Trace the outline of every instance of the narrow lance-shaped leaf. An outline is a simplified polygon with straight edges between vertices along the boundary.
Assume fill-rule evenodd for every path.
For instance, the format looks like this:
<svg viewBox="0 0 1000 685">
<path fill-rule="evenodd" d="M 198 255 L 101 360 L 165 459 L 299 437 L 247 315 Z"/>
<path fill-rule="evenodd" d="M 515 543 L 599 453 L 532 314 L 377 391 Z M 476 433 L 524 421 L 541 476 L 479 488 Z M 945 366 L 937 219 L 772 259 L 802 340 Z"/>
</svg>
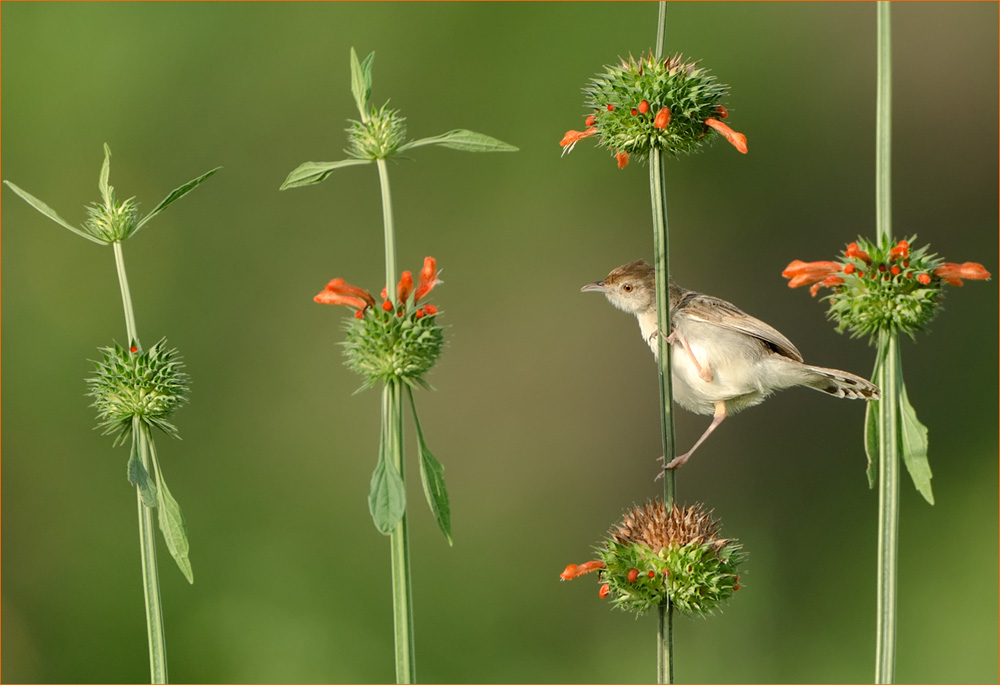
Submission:
<svg viewBox="0 0 1000 685">
<path fill-rule="evenodd" d="M 4 181 L 10 188 L 30 205 L 45 216 L 76 234 L 98 244 L 106 245 L 106 242 L 72 225 L 63 219 L 51 208 L 43 202 L 26 191 L 9 181 Z"/>
<path fill-rule="evenodd" d="M 457 150 L 473 152 L 494 152 L 517 151 L 518 148 L 490 136 L 463 129 L 457 129 L 436 136 L 415 140 L 400 146 L 398 152 L 429 145 L 436 145 Z"/>
<path fill-rule="evenodd" d="M 157 476 L 158 522 L 168 549 L 181 571 L 189 583 L 193 584 L 193 572 L 189 557 L 189 544 L 183 516 L 178 503 L 172 496 L 166 484 L 162 470 L 156 455 L 154 443 L 148 427 L 143 425 L 143 439 L 147 441 L 148 447 Z"/>
<path fill-rule="evenodd" d="M 139 221 L 133 234 L 138 232 L 146 223 L 172 203 L 185 195 L 220 170 L 221 166 L 216 168 L 190 181 L 175 189 L 148 214 Z"/>
<path fill-rule="evenodd" d="M 370 164 L 372 160 L 362 159 L 349 159 L 336 162 L 308 162 L 304 163 L 291 172 L 282 184 L 280 190 L 317 184 L 329 176 L 335 170 L 343 167 L 366 164 Z"/>
<path fill-rule="evenodd" d="M 405 487 L 401 476 L 394 463 L 386 458 L 386 444 L 388 440 L 388 428 L 387 424 L 390 420 L 385 409 L 388 405 L 388 394 L 391 390 L 387 384 L 383 390 L 383 411 L 378 460 L 372 475 L 369 499 L 369 509 L 376 528 L 383 534 L 388 535 L 394 530 L 404 515 L 406 506 Z"/>
<path fill-rule="evenodd" d="M 373 51 L 360 63 L 353 46 L 350 53 L 352 92 L 363 121 L 367 121 L 367 105 L 372 87 L 372 68 L 374 57 Z"/>
<path fill-rule="evenodd" d="M 928 429 L 918 420 L 915 410 L 908 399 L 905 387 L 901 382 L 900 408 L 901 438 L 902 456 L 915 486 L 927 502 L 933 505 L 934 501 L 931 485 L 932 475 L 928 459 Z"/>
<path fill-rule="evenodd" d="M 865 448 L 867 459 L 866 474 L 870 490 L 875 487 L 876 479 L 875 462 L 879 454 L 880 436 L 879 419 L 879 400 L 871 400 L 866 403 L 865 425 L 864 430 Z"/>
<path fill-rule="evenodd" d="M 127 475 L 129 482 L 137 487 L 143 504 L 147 507 L 152 508 L 157 506 L 157 489 L 143 463 L 140 453 L 141 448 L 139 434 L 143 429 L 139 417 L 133 417 L 132 422 L 132 442 L 127 469 Z"/>
<path fill-rule="evenodd" d="M 109 146 L 105 142 L 104 149 L 105 155 L 100 174 L 99 183 L 99 188 L 106 208 L 113 209 L 112 192 L 113 188 L 109 185 L 110 165 L 110 160 L 111 154 Z"/>
<path fill-rule="evenodd" d="M 411 388 L 407 387 L 410 402 L 417 433 L 420 456 L 420 471 L 424 492 L 429 505 L 442 532 L 448 541 L 449 545 L 453 545 L 450 522 L 450 511 L 449 500 L 443 474 L 444 468 L 429 450 L 423 437 L 422 431 L 417 414 Z"/>
</svg>

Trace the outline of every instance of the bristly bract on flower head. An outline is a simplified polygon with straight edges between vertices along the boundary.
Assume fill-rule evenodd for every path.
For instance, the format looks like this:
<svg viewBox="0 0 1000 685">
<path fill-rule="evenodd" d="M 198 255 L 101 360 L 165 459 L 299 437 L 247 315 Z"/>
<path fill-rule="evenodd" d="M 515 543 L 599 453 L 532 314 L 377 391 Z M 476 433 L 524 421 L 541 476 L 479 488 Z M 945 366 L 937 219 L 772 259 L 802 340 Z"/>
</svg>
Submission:
<svg viewBox="0 0 1000 685">
<path fill-rule="evenodd" d="M 600 144 L 615 153 L 619 168 L 626 166 L 631 159 L 644 160 L 654 148 L 671 154 L 692 153 L 714 139 L 717 132 L 743 153 L 747 153 L 746 138 L 721 121 L 728 116 L 728 110 L 721 104 L 728 92 L 728 86 L 721 84 L 704 68 L 677 55 L 659 61 L 650 52 L 646 57 L 622 59 L 618 65 L 605 67 L 605 71 L 593 77 L 584 89 L 585 103 L 590 112 L 586 120 L 586 131 L 568 131 L 560 143 L 568 153 L 580 139 L 596 135 Z"/>
</svg>

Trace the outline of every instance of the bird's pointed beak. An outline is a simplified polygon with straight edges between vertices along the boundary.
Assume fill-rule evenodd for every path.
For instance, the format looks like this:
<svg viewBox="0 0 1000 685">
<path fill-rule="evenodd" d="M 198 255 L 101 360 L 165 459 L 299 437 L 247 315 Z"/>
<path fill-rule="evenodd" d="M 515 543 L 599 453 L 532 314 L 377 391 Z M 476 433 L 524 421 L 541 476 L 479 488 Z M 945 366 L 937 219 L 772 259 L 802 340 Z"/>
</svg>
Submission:
<svg viewBox="0 0 1000 685">
<path fill-rule="evenodd" d="M 599 292 L 606 293 L 610 290 L 603 280 L 587 284 L 581 287 L 581 292 L 585 292 L 594 291 Z"/>
</svg>

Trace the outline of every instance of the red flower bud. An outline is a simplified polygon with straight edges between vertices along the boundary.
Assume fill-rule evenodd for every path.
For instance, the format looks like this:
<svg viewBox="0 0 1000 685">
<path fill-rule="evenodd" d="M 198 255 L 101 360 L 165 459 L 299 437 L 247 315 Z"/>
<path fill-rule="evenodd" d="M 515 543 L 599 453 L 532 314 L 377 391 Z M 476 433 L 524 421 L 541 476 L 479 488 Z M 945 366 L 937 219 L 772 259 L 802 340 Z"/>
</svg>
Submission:
<svg viewBox="0 0 1000 685">
<path fill-rule="evenodd" d="M 630 111 L 630 113 L 632 116 L 636 116 L 638 114 L 638 110 L 636 108 L 632 108 Z"/>
<path fill-rule="evenodd" d="M 843 269 L 843 272 L 848 275 L 853 273 L 856 269 L 855 265 L 852 263 L 848 263 L 850 264 L 845 265 Z"/>
<path fill-rule="evenodd" d="M 924 285 L 928 285 L 931 281 L 931 276 L 926 273 L 922 273 L 916 278 L 920 283 Z"/>
<path fill-rule="evenodd" d="M 424 313 L 423 309 L 417 309 L 415 313 L 415 317 L 419 319 L 423 317 Z"/>
<path fill-rule="evenodd" d="M 596 123 L 596 117 L 593 113 L 587 117 L 585 121 L 585 125 L 588 127 L 593 127 Z"/>
<path fill-rule="evenodd" d="M 905 240 L 900 240 L 896 247 L 895 247 L 890 250 L 890 258 L 897 259 L 905 258 L 909 256 L 909 243 Z"/>
<path fill-rule="evenodd" d="M 655 572 L 651 570 L 647 574 L 649 578 L 654 578 L 655 576 Z"/>
<path fill-rule="evenodd" d="M 633 568 L 634 569 L 630 569 L 627 575 L 627 579 L 629 583 L 634 583 L 638 577 L 639 573 L 637 569 Z"/>
<path fill-rule="evenodd" d="M 659 129 L 665 129 L 669 125 L 671 118 L 671 113 L 669 107 L 662 107 L 657 113 L 654 119 L 653 126 Z"/>
<path fill-rule="evenodd" d="M 720 119 L 724 119 L 728 117 L 728 112 L 725 107 L 721 105 L 717 105 L 715 108 L 715 112 L 716 112 Z"/>
<path fill-rule="evenodd" d="M 438 311 L 436 307 L 433 305 L 428 304 L 423 307 L 424 313 L 427 315 L 435 315 Z"/>
<path fill-rule="evenodd" d="M 628 165 L 629 161 L 629 154 L 626 152 L 618 152 L 616 155 L 617 164 L 619 169 L 623 169 Z"/>
<path fill-rule="evenodd" d="M 899 267 L 894 265 L 891 269 L 892 276 L 893 275 L 898 275 L 901 271 Z"/>
<path fill-rule="evenodd" d="M 355 318 L 359 319 L 363 319 L 365 309 L 364 311 L 363 309 L 355 312 Z"/>
<path fill-rule="evenodd" d="M 610 588 L 608 583 L 604 583 L 601 587 L 599 591 L 599 597 L 606 598 L 610 592 Z"/>
<path fill-rule="evenodd" d="M 639 103 L 638 110 L 639 112 L 644 114 L 649 112 L 650 106 L 647 100 L 643 100 Z"/>
<path fill-rule="evenodd" d="M 615 109 L 614 105 L 610 104 L 607 105 L 607 109 L 608 111 L 612 111 Z"/>
<path fill-rule="evenodd" d="M 382 309 L 387 312 L 393 310 L 393 306 L 391 302 L 387 300 L 385 300 L 382 304 Z"/>
<path fill-rule="evenodd" d="M 137 346 L 133 345 L 130 348 L 130 352 L 132 353 L 136 353 L 138 350 Z"/>
</svg>

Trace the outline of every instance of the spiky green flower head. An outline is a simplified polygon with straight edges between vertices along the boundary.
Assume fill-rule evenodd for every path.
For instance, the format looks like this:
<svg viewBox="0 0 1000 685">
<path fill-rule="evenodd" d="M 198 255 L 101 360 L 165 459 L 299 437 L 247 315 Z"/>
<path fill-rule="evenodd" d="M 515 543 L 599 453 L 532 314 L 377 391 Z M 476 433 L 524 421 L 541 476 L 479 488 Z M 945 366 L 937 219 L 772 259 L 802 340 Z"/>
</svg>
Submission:
<svg viewBox="0 0 1000 685">
<path fill-rule="evenodd" d="M 137 204 L 133 197 L 118 203 L 116 199 L 113 187 L 109 186 L 106 201 L 92 204 L 86 208 L 89 215 L 83 226 L 84 231 L 104 242 L 109 243 L 126 240 L 136 230 L 139 220 Z"/>
<path fill-rule="evenodd" d="M 348 146 L 345 151 L 351 158 L 369 160 L 386 159 L 392 156 L 406 141 L 406 130 L 405 119 L 398 110 L 390 109 L 386 104 L 379 108 L 372 108 L 369 115 L 363 121 L 349 120 L 350 125 L 346 130 L 348 137 Z"/>
<path fill-rule="evenodd" d="M 838 332 L 849 331 L 853 337 L 868 335 L 874 343 L 880 332 L 902 332 L 912 337 L 919 331 L 923 331 L 939 310 L 945 284 L 961 286 L 964 279 L 988 279 L 990 275 L 981 264 L 968 262 L 963 264 L 947 263 L 935 254 L 928 254 L 928 244 L 915 249 L 911 246 L 916 239 L 915 235 L 908 240 L 883 239 L 878 242 L 859 237 L 858 241 L 850 243 L 837 261 L 804 263 L 799 260 L 791 262 L 783 273 L 792 288 L 811 283 L 810 291 L 814 297 L 821 287 L 830 287 L 832 292 L 822 299 L 829 303 L 828 317 L 837 323 Z"/>
<path fill-rule="evenodd" d="M 682 509 L 674 505 L 669 514 L 662 501 L 653 501 L 628 513 L 620 524 L 610 531 L 609 538 L 599 552 L 599 560 L 567 567 L 561 578 L 571 579 L 593 570 L 599 570 L 600 597 L 611 597 L 614 606 L 640 615 L 659 606 L 668 596 L 676 609 L 688 615 L 710 615 L 740 587 L 738 568 L 746 556 L 736 540 L 719 538 L 719 522 L 697 505 Z"/>
<path fill-rule="evenodd" d="M 95 399 L 92 405 L 98 411 L 98 427 L 107 435 L 115 435 L 114 445 L 123 444 L 131 435 L 134 417 L 151 426 L 155 426 L 172 436 L 177 437 L 177 429 L 169 420 L 176 409 L 186 402 L 188 376 L 183 371 L 183 364 L 176 349 L 168 349 L 164 338 L 147 350 L 141 350 L 134 341 L 127 350 L 116 344 L 112 347 L 100 348 L 104 355 L 103 360 L 95 362 L 95 375 L 87 380 L 90 390 L 87 394 Z"/>
<path fill-rule="evenodd" d="M 389 299 L 387 291 L 383 290 L 381 306 L 376 306 L 375 298 L 365 290 L 351 285 L 339 278 L 331 280 L 322 292 L 314 297 L 314 301 L 323 304 L 344 305 L 355 309 L 354 319 L 349 319 L 345 327 L 346 339 L 343 343 L 347 366 L 364 378 L 364 387 L 371 387 L 380 381 L 386 382 L 397 378 L 411 386 L 429 387 L 423 377 L 439 359 L 444 345 L 443 329 L 438 323 L 439 312 L 434 305 L 422 303 L 423 298 L 439 283 L 436 262 L 433 257 L 427 257 L 415 288 L 411 271 L 404 271 L 397 286 L 394 299 Z"/>
<path fill-rule="evenodd" d="M 584 89 L 586 106 L 593 111 L 586 119 L 587 131 L 569 131 L 561 143 L 567 152 L 582 138 L 597 134 L 599 143 L 616 154 L 620 169 L 632 158 L 645 159 L 656 148 L 672 155 L 695 152 L 715 139 L 718 132 L 742 152 L 746 153 L 746 138 L 721 121 L 729 113 L 721 103 L 728 93 L 728 88 L 697 63 L 687 61 L 679 54 L 659 61 L 650 52 L 646 57 L 622 59 L 618 65 L 605 67 L 605 71 L 593 77 Z"/>
</svg>

